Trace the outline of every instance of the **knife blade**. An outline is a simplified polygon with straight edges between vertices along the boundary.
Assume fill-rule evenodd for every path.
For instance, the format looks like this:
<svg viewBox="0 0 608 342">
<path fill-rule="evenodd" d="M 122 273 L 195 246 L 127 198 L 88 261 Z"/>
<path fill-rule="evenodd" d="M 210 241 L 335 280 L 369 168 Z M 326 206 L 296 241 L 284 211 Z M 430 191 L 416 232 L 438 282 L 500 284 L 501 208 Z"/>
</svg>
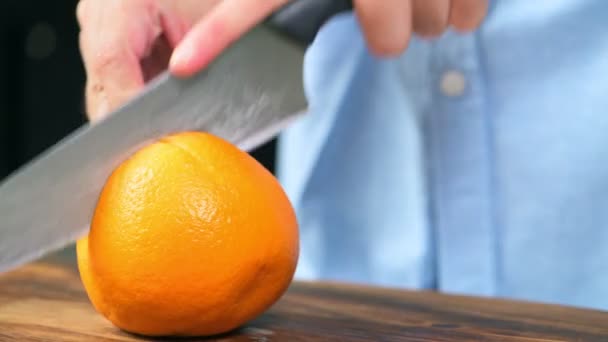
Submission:
<svg viewBox="0 0 608 342">
<path fill-rule="evenodd" d="M 271 25 L 266 22 L 253 29 L 230 47 L 203 71 L 188 79 L 175 78 L 166 72 L 150 82 L 141 94 L 100 121 L 85 125 L 12 174 L 0 183 L 0 273 L 66 246 L 87 233 L 97 199 L 106 180 L 115 168 L 138 149 L 168 134 L 190 130 L 204 131 L 224 138 L 247 152 L 273 138 L 284 128 L 305 113 L 307 105 L 303 87 L 303 58 L 307 41 L 290 34 L 284 13 Z M 325 6 L 333 0 L 304 0 L 291 3 Z M 350 8 L 331 8 L 332 15 Z M 326 7 L 323 15 L 329 14 Z"/>
</svg>

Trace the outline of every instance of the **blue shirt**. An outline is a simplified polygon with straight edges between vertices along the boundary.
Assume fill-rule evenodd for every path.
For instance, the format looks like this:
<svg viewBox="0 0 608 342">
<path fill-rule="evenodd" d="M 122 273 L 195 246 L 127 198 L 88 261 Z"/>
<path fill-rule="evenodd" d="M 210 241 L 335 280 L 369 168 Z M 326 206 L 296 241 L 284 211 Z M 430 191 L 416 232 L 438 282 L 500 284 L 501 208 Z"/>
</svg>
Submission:
<svg viewBox="0 0 608 342">
<path fill-rule="evenodd" d="M 459 35 L 451 31 L 434 41 L 415 39 L 400 58 L 380 59 L 370 55 L 355 18 L 346 13 L 328 23 L 307 52 L 304 71 L 310 113 L 280 136 L 277 172 L 296 210 L 300 224 L 301 250 L 296 278 L 346 281 L 414 289 L 436 289 L 441 292 L 512 298 L 608 309 L 608 0 L 555 0 L 551 1 L 507 0 L 491 1 L 490 12 L 482 27 L 475 34 Z"/>
</svg>

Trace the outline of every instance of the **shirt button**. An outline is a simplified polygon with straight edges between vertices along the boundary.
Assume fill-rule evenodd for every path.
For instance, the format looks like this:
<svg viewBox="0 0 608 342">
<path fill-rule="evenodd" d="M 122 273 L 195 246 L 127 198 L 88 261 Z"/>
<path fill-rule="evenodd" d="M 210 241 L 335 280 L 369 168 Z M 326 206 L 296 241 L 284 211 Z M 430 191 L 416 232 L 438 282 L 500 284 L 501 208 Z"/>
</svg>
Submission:
<svg viewBox="0 0 608 342">
<path fill-rule="evenodd" d="M 463 96 L 466 88 L 466 78 L 462 72 L 451 70 L 453 71 L 448 71 L 443 74 L 440 83 L 441 92 L 445 95 L 451 97 Z"/>
</svg>

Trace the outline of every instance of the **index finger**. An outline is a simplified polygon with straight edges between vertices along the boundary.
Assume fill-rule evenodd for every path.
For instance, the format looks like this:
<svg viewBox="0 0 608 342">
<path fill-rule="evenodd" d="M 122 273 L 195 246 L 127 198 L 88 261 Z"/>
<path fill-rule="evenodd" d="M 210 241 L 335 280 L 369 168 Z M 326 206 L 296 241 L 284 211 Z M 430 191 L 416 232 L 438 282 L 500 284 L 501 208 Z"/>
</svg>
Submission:
<svg viewBox="0 0 608 342">
<path fill-rule="evenodd" d="M 207 65 L 232 43 L 255 25 L 263 20 L 271 13 L 287 2 L 287 0 L 223 0 L 215 7 L 193 27 L 175 49 L 170 60 L 169 69 L 175 76 L 188 77 L 201 70 Z"/>
<path fill-rule="evenodd" d="M 160 32 L 155 27 L 153 20 L 156 9 L 145 0 L 138 1 L 95 1 L 81 2 L 77 13 L 81 28 L 80 37 L 80 50 L 86 74 L 86 91 L 85 95 L 87 116 L 93 120 L 99 119 L 115 108 L 121 105 L 143 88 L 145 82 L 140 64 L 140 60 L 150 42 Z"/>
<path fill-rule="evenodd" d="M 86 111 L 89 119 L 94 120 L 101 118 L 109 112 L 123 103 L 139 91 L 144 86 L 144 82 L 138 58 L 127 50 L 119 49 L 114 50 L 109 49 L 104 52 L 99 52 L 95 49 L 89 52 L 83 49 L 83 63 L 87 74 L 85 90 Z M 119 46 L 118 41 L 109 41 L 110 46 Z M 85 40 L 88 38 L 83 38 L 80 40 Z"/>
</svg>

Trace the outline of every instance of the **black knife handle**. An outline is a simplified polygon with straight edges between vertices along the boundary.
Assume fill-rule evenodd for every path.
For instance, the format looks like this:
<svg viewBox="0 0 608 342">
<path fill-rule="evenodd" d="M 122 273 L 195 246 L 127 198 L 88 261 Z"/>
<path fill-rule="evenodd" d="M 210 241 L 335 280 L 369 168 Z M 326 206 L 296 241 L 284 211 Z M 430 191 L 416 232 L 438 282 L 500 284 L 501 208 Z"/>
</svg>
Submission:
<svg viewBox="0 0 608 342">
<path fill-rule="evenodd" d="M 276 12 L 269 18 L 268 23 L 273 27 L 304 45 L 308 45 L 312 43 L 315 37 L 323 25 L 334 16 L 343 12 L 353 10 L 353 5 L 352 0 L 292 0 Z"/>
</svg>

